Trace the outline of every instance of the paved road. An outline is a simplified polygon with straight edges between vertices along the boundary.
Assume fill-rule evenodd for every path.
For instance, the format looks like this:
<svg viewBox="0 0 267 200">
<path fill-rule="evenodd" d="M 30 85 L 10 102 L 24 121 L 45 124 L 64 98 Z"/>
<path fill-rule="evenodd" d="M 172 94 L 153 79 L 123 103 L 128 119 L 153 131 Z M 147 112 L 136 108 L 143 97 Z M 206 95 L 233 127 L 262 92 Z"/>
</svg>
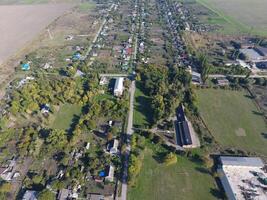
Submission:
<svg viewBox="0 0 267 200">
<path fill-rule="evenodd" d="M 122 180 L 122 187 L 121 196 L 121 200 L 127 200 L 127 185 L 128 169 L 128 165 L 129 157 L 131 149 L 130 145 L 131 144 L 127 143 L 127 149 L 125 153 L 125 159 L 123 175 Z M 132 81 L 130 91 L 130 100 L 129 111 L 127 129 L 127 136 L 131 136 L 133 133 L 133 117 L 134 103 L 135 85 L 135 81 Z"/>
<path fill-rule="evenodd" d="M 127 74 L 99 74 L 100 77 L 128 77 L 131 75 Z"/>
<path fill-rule="evenodd" d="M 226 78 L 227 76 L 232 77 L 240 78 L 244 78 L 247 76 L 245 75 L 229 75 L 215 74 L 211 74 L 210 76 L 209 74 L 209 78 Z M 250 75 L 249 78 L 267 78 L 267 75 Z"/>
</svg>

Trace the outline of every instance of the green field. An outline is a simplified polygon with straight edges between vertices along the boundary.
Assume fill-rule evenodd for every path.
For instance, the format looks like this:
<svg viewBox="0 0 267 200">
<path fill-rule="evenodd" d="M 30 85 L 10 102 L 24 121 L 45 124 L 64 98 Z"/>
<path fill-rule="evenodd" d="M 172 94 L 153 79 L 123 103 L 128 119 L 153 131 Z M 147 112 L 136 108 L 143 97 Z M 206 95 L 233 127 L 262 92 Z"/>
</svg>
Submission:
<svg viewBox="0 0 267 200">
<path fill-rule="evenodd" d="M 186 158 L 178 157 L 178 163 L 170 166 L 166 166 L 165 164 L 159 164 L 153 157 L 153 153 L 151 149 L 145 150 L 145 155 L 141 172 L 137 179 L 136 187 L 128 189 L 128 200 L 197 200 L 201 199 L 206 200 L 213 199 L 217 199 L 218 191 L 213 177 L 203 170 L 202 166 L 196 163 L 190 161 Z"/>
<path fill-rule="evenodd" d="M 217 15 L 209 17 L 207 22 L 220 25 L 224 28 L 221 31 L 224 33 L 251 33 L 261 35 L 266 35 L 267 31 L 266 22 L 267 24 L 267 14 L 266 10 L 267 6 L 267 0 L 252 0 L 254 1 L 248 0 L 196 0 L 196 1 L 210 10 Z"/>
<path fill-rule="evenodd" d="M 150 98 L 144 94 L 140 88 L 142 87 L 138 81 L 136 84 L 135 98 L 134 103 L 134 116 L 133 114 L 134 120 L 134 126 L 139 127 L 149 126 L 151 124 L 152 120 L 152 115 L 150 107 Z"/>
<path fill-rule="evenodd" d="M 246 91 L 235 91 L 215 89 L 202 89 L 197 91 L 200 113 L 202 117 L 207 125 L 209 129 L 217 141 L 225 147 L 234 147 L 252 152 L 256 152 L 267 155 L 267 140 L 264 136 L 267 132 L 267 127 L 262 115 L 259 111 L 255 105 L 253 101 Z"/>
<path fill-rule="evenodd" d="M 95 8 L 96 6 L 96 4 L 92 2 L 83 2 L 85 3 L 81 3 L 79 6 L 79 9 L 82 11 L 87 11 Z"/>
<path fill-rule="evenodd" d="M 52 125 L 52 128 L 57 129 L 62 129 L 66 130 L 66 129 L 70 128 L 71 123 L 75 116 L 79 116 L 81 113 L 81 106 L 77 105 L 67 104 L 65 104 L 61 106 L 59 111 L 55 114 L 55 119 Z"/>
</svg>

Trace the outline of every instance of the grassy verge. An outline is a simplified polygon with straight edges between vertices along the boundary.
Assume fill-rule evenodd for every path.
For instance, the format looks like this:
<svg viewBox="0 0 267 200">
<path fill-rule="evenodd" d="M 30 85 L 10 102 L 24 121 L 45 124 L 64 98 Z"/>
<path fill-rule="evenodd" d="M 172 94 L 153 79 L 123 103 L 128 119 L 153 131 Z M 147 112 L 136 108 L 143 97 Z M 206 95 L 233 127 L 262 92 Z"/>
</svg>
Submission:
<svg viewBox="0 0 267 200">
<path fill-rule="evenodd" d="M 181 200 L 192 199 L 190 200 L 199 199 L 203 199 L 207 200 L 212 199 L 217 199 L 218 191 L 214 180 L 212 176 L 207 172 L 203 166 L 197 163 L 191 161 L 184 157 L 178 156 L 178 160 L 177 163 L 169 166 L 157 162 L 154 158 L 155 156 L 150 148 L 145 149 L 145 154 L 141 172 L 137 178 L 136 187 L 130 188 L 128 191 L 128 200 L 140 200 L 138 199 L 146 200 L 172 200 L 177 199 Z"/>
<path fill-rule="evenodd" d="M 201 115 L 211 132 L 214 136 L 217 141 L 225 147 L 230 147 L 237 148 L 248 151 L 267 155 L 267 139 L 263 136 L 267 131 L 267 127 L 264 120 L 262 115 L 257 109 L 253 101 L 246 91 L 237 91 L 209 89 L 202 89 L 197 91 L 197 94 L 199 102 L 199 106 Z"/>
<path fill-rule="evenodd" d="M 140 87 L 142 87 L 140 82 L 137 82 L 136 85 L 135 97 L 134 106 L 134 116 L 133 114 L 134 122 L 134 126 L 137 127 L 144 127 L 149 126 L 152 122 L 152 115 L 150 107 L 150 98 L 144 94 Z"/>
<path fill-rule="evenodd" d="M 77 105 L 67 104 L 65 104 L 61 106 L 59 111 L 55 114 L 55 119 L 52 125 L 52 128 L 57 129 L 62 129 L 66 130 L 66 129 L 70 128 L 71 123 L 75 116 L 79 116 L 81 113 L 81 106 Z"/>
</svg>

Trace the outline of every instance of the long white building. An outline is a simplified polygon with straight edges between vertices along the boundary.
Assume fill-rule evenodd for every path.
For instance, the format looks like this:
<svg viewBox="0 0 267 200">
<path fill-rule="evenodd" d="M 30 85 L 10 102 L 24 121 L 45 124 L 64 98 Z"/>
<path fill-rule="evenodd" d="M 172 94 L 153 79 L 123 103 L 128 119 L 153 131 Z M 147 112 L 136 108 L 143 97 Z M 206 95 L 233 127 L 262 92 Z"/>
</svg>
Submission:
<svg viewBox="0 0 267 200">
<path fill-rule="evenodd" d="M 124 79 L 123 77 L 119 77 L 118 79 L 117 77 L 114 88 L 114 93 L 113 91 L 114 95 L 115 96 L 119 97 L 122 96 L 124 88 L 123 84 L 124 80 Z"/>
<path fill-rule="evenodd" d="M 267 176 L 266 169 L 264 169 L 264 163 L 260 158 L 256 157 L 241 157 L 221 156 L 220 159 L 221 164 L 218 169 L 218 173 L 226 194 L 229 200 L 247 200 L 245 199 L 265 200 L 267 199 L 267 195 L 266 191 L 267 187 Z"/>
</svg>

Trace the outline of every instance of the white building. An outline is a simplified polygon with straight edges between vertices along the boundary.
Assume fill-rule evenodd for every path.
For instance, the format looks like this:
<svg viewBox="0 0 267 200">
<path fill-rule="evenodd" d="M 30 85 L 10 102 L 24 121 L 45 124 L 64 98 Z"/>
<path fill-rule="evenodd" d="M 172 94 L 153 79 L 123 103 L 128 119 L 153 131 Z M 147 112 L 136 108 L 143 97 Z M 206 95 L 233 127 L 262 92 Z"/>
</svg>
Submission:
<svg viewBox="0 0 267 200">
<path fill-rule="evenodd" d="M 242 200 L 249 199 L 262 200 L 266 200 L 267 196 L 266 189 L 267 185 L 264 185 L 264 182 L 267 182 L 267 172 L 263 170 L 264 164 L 260 158 L 254 157 L 242 157 L 220 156 L 221 165 L 217 170 L 219 175 L 226 194 L 229 200 Z"/>
<path fill-rule="evenodd" d="M 119 142 L 117 139 L 113 139 L 107 146 L 107 150 L 108 150 L 110 154 L 115 155 L 113 154 L 117 154 L 118 150 L 118 146 Z"/>
<path fill-rule="evenodd" d="M 102 86 L 103 85 L 109 84 L 108 83 L 108 79 L 105 77 L 101 77 L 100 80 L 99 84 Z"/>
<path fill-rule="evenodd" d="M 115 170 L 113 166 L 111 164 L 109 167 L 108 174 L 105 178 L 105 181 L 112 182 L 113 182 L 114 178 L 114 172 Z"/>
<path fill-rule="evenodd" d="M 116 79 L 116 81 L 114 89 L 114 96 L 117 96 L 118 97 L 122 95 L 123 94 L 124 86 L 123 87 L 124 78 L 122 77 L 120 77 Z"/>
</svg>

